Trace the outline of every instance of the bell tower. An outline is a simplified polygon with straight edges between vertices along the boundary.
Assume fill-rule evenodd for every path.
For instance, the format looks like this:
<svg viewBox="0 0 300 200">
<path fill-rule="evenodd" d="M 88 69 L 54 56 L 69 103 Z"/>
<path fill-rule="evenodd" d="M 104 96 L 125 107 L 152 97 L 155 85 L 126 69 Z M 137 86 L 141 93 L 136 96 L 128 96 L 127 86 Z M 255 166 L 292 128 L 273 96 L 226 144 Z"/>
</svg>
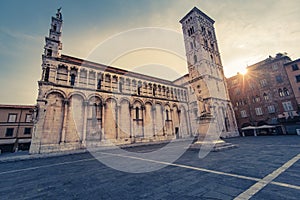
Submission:
<svg viewBox="0 0 300 200">
<path fill-rule="evenodd" d="M 62 30 L 62 25 L 63 21 L 62 18 L 61 9 L 60 7 L 57 11 L 56 16 L 51 18 L 51 26 L 49 32 L 49 36 L 45 38 L 44 54 L 43 55 L 47 57 L 59 57 L 61 56 L 62 44 L 61 40 Z"/>
<path fill-rule="evenodd" d="M 49 31 L 49 35 L 45 37 L 45 41 L 44 52 L 42 56 L 42 70 L 43 70 L 42 74 L 41 81 L 46 82 L 54 82 L 55 80 L 56 68 L 57 68 L 53 62 L 54 58 L 60 58 L 61 56 L 62 44 L 61 40 L 62 32 L 62 25 L 63 21 L 62 18 L 61 9 L 60 7 L 57 11 L 56 16 L 52 16 L 51 21 L 51 25 Z"/>
<path fill-rule="evenodd" d="M 189 13 L 180 20 L 182 27 L 186 53 L 188 67 L 190 88 L 189 92 L 193 97 L 189 98 L 192 100 L 190 110 L 195 116 L 197 122 L 201 124 L 201 120 L 208 116 L 210 116 L 214 118 L 217 125 L 217 129 L 223 137 L 232 136 L 237 133 L 237 128 L 234 115 L 229 97 L 224 74 L 214 26 L 215 21 L 197 8 L 195 6 Z"/>
</svg>

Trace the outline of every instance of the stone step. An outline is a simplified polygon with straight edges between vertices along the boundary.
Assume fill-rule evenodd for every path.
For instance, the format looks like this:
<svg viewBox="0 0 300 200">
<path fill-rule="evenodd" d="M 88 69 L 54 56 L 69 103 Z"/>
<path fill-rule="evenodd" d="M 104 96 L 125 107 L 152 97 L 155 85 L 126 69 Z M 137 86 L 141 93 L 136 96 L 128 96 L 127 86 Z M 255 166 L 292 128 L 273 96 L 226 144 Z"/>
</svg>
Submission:
<svg viewBox="0 0 300 200">
<path fill-rule="evenodd" d="M 216 140 L 214 141 L 197 141 L 194 143 L 190 145 L 189 150 L 200 150 L 200 149 L 202 145 L 212 146 L 214 147 L 210 150 L 214 152 L 226 150 L 234 148 L 237 148 L 238 146 L 234 144 L 225 142 L 226 141 L 220 140 Z"/>
<path fill-rule="evenodd" d="M 235 148 L 239 147 L 238 146 L 231 143 L 227 143 L 225 142 L 224 144 L 220 145 L 215 145 L 213 149 L 214 152 L 225 150 Z"/>
</svg>

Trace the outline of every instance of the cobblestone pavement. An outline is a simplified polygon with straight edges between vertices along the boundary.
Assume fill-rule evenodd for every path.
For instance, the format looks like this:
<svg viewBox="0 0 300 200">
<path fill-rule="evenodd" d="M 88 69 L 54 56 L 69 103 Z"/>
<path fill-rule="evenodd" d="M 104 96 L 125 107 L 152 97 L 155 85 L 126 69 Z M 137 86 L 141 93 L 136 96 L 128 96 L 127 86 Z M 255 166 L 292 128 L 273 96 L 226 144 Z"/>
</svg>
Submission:
<svg viewBox="0 0 300 200">
<path fill-rule="evenodd" d="M 261 136 L 259 137 L 250 137 L 226 139 L 226 141 L 238 145 L 238 148 L 217 152 L 211 152 L 204 159 L 199 159 L 197 151 L 188 150 L 175 163 L 167 163 L 146 159 L 140 162 L 155 163 L 166 166 L 156 171 L 145 173 L 127 173 L 110 168 L 100 162 L 89 153 L 84 153 L 69 155 L 9 162 L 0 162 L 0 199 L 131 199 L 216 199 L 300 199 L 300 136 Z M 148 152 L 164 145 L 151 145 L 131 148 L 127 150 L 137 152 Z M 114 154 L 114 150 L 104 152 L 104 156 L 117 157 L 123 156 Z M 127 162 L 133 162 L 136 158 L 126 156 Z"/>
</svg>

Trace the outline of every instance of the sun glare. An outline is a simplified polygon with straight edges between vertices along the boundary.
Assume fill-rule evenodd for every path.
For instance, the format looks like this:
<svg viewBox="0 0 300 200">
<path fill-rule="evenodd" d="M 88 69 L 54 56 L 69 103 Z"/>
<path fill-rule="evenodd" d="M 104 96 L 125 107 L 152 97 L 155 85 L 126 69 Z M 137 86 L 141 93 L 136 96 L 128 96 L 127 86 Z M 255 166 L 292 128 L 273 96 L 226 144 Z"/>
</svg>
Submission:
<svg viewBox="0 0 300 200">
<path fill-rule="evenodd" d="M 245 68 L 241 70 L 240 73 L 240 74 L 245 75 L 247 73 L 247 69 Z"/>
</svg>

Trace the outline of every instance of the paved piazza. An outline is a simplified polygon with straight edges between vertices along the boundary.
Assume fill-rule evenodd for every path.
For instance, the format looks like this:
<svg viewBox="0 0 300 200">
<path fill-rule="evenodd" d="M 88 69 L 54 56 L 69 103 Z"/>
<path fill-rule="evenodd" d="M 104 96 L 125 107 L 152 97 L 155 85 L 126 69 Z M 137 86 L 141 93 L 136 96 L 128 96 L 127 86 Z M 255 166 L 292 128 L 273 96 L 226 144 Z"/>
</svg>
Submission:
<svg viewBox="0 0 300 200">
<path fill-rule="evenodd" d="M 84 153 L 64 156 L 9 162 L 0 162 L 0 199 L 7 199 L 181 199 L 268 199 L 299 199 L 300 193 L 300 136 L 262 136 L 258 137 L 233 138 L 225 140 L 238 146 L 238 148 L 217 152 L 211 152 L 203 159 L 199 159 L 197 151 L 189 150 L 174 163 L 167 163 L 145 159 L 140 162 L 155 163 L 167 166 L 159 170 L 147 173 L 141 173 L 135 174 L 118 171 L 108 167 L 97 160 L 90 153 Z M 162 145 L 133 147 L 128 150 L 136 152 L 146 152 L 161 147 Z M 108 156 L 119 157 L 123 155 L 115 155 L 113 150 L 109 150 L 98 156 Z M 137 159 L 133 157 L 125 157 L 130 162 Z"/>
</svg>

